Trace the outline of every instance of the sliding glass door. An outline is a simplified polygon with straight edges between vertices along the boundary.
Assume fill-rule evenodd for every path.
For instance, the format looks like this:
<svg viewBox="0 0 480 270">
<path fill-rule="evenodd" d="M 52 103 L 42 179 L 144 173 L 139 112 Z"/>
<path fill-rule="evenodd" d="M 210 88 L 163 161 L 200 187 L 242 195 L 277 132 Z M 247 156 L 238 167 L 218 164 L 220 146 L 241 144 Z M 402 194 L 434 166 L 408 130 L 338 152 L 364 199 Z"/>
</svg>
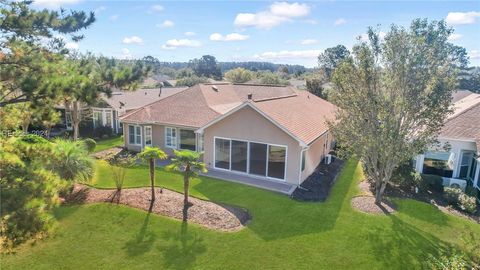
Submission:
<svg viewBox="0 0 480 270">
<path fill-rule="evenodd" d="M 222 139 L 217 139 L 219 138 L 215 139 L 215 167 L 218 168 L 230 170 L 230 140 Z"/>
<path fill-rule="evenodd" d="M 247 172 L 248 147 L 248 142 L 232 140 L 231 143 L 231 170 L 236 171 L 243 172 Z"/>
<path fill-rule="evenodd" d="M 285 177 L 285 172 L 286 148 L 281 146 L 277 146 L 269 145 L 268 162 L 268 177 L 282 179 L 286 178 Z"/>
<path fill-rule="evenodd" d="M 250 142 L 250 159 L 249 163 L 250 169 L 250 174 L 258 175 L 262 176 L 266 176 L 267 156 L 267 146 L 266 144 L 254 143 Z"/>
<path fill-rule="evenodd" d="M 286 178 L 285 172 L 286 168 L 287 150 L 286 146 L 273 145 L 261 143 L 227 139 L 223 138 L 215 138 L 215 147 L 214 151 L 215 155 L 214 159 L 215 168 L 223 169 L 265 177 L 283 180 Z"/>
</svg>

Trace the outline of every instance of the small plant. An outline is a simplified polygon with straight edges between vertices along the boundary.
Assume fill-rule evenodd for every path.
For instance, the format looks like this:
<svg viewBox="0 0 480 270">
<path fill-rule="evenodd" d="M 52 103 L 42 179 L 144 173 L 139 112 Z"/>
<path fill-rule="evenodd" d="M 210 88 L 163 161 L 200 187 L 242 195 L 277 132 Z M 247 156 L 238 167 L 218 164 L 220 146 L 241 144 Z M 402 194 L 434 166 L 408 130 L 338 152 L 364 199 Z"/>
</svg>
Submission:
<svg viewBox="0 0 480 270">
<path fill-rule="evenodd" d="M 461 193 L 458 197 L 458 204 L 461 210 L 471 214 L 475 213 L 477 208 L 476 202 L 476 198 L 468 195 L 464 193 Z"/>
<path fill-rule="evenodd" d="M 96 141 L 90 138 L 88 138 L 84 140 L 83 141 L 88 152 L 89 153 L 91 153 L 95 150 L 96 146 Z"/>
<path fill-rule="evenodd" d="M 444 197 L 450 205 L 457 205 L 459 201 L 459 196 L 463 193 L 460 189 L 456 188 L 454 188 L 446 187 L 444 190 Z"/>
<path fill-rule="evenodd" d="M 111 156 L 108 160 L 108 161 L 111 166 L 112 174 L 115 185 L 118 192 L 121 192 L 124 182 L 127 169 L 127 168 L 132 167 L 135 163 L 135 158 L 128 154 L 124 156 L 116 155 L 118 156 Z"/>
</svg>

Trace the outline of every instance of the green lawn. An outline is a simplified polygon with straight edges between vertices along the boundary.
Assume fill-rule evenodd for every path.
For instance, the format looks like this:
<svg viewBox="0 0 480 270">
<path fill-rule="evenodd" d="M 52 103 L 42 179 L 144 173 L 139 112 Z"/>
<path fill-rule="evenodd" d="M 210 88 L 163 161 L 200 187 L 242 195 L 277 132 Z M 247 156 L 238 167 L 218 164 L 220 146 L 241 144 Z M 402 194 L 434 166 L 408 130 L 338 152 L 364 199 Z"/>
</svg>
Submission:
<svg viewBox="0 0 480 270">
<path fill-rule="evenodd" d="M 119 146 L 123 146 L 123 137 L 121 136 L 117 136 L 111 138 L 98 140 L 94 152 L 98 152 L 114 147 Z"/>
<path fill-rule="evenodd" d="M 15 255 L 8 255 L 1 258 L 2 269 L 239 269 L 418 269 L 429 253 L 435 254 L 440 250 L 459 241 L 459 232 L 469 228 L 480 235 L 480 225 L 444 213 L 430 205 L 411 200 L 398 200 L 399 212 L 389 216 L 377 216 L 360 213 L 351 208 L 350 200 L 358 191 L 357 183 L 362 179 L 361 167 L 354 161 L 349 160 L 326 203 L 304 203 L 291 200 L 285 196 L 242 185 L 206 178 L 194 179 L 192 186 L 192 195 L 248 208 L 254 218 L 245 230 L 234 233 L 215 232 L 193 224 L 184 225 L 179 221 L 120 206 L 107 204 L 61 207 L 55 212 L 59 221 L 57 230 L 51 238 L 38 242 L 35 246 L 23 245 Z M 148 184 L 146 168 L 138 167 L 128 172 L 126 185 L 131 187 Z M 166 187 L 181 191 L 181 176 L 159 170 L 157 180 Z M 109 170 L 106 164 L 99 161 L 94 185 L 100 187 L 112 187 L 114 183 L 109 180 Z"/>
</svg>

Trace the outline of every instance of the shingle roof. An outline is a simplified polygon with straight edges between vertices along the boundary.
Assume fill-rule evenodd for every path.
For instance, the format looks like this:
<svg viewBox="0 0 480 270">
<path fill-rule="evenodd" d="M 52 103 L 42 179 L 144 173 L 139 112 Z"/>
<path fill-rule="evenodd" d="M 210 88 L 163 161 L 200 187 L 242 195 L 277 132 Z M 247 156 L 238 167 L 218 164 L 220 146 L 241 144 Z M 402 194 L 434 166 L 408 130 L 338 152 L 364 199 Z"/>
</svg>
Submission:
<svg viewBox="0 0 480 270">
<path fill-rule="evenodd" d="M 200 84 L 164 99 L 149 104 L 122 117 L 122 121 L 127 122 L 172 124 L 199 128 L 248 101 L 248 94 L 252 95 L 251 104 L 306 144 L 310 143 L 328 129 L 325 120 L 333 119 L 336 106 L 305 91 L 300 91 L 290 86 L 279 86 L 244 84 L 219 83 L 217 84 Z"/>
<path fill-rule="evenodd" d="M 186 89 L 188 87 L 165 87 L 161 89 L 161 95 L 160 92 L 160 88 L 148 89 L 139 89 L 135 91 L 119 91 L 113 92 L 111 98 L 103 97 L 104 101 L 113 108 L 119 110 L 123 110 L 128 111 L 133 109 L 137 109 L 148 104 L 153 102 L 167 97 L 177 93 Z"/>
<path fill-rule="evenodd" d="M 476 141 L 478 150 L 480 153 L 480 94 L 472 94 L 458 101 L 454 104 L 455 108 L 455 113 L 451 117 L 447 119 L 440 133 L 440 137 L 455 139 L 468 140 Z"/>
</svg>

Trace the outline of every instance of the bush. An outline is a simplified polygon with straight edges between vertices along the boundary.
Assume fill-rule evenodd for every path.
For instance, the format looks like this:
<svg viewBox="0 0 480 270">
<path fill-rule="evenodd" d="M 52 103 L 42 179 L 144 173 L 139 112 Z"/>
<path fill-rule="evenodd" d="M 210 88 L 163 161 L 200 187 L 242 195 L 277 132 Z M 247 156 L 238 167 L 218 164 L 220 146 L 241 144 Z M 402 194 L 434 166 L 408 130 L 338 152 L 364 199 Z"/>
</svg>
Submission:
<svg viewBox="0 0 480 270">
<path fill-rule="evenodd" d="M 444 190 L 442 177 L 435 175 L 423 174 L 421 175 L 422 179 L 422 182 L 424 183 L 420 184 L 426 188 L 426 189 L 434 191 L 441 192 Z"/>
<path fill-rule="evenodd" d="M 31 144 L 43 144 L 48 142 L 49 141 L 40 136 L 33 134 L 26 134 L 28 135 L 20 136 L 20 141 Z"/>
<path fill-rule="evenodd" d="M 471 214 L 475 213 L 477 208 L 476 202 L 476 198 L 468 195 L 464 193 L 461 193 L 458 197 L 458 204 L 461 210 Z"/>
<path fill-rule="evenodd" d="M 90 138 L 86 138 L 88 139 L 83 140 L 84 143 L 88 152 L 88 153 L 92 153 L 95 150 L 96 146 L 96 141 Z"/>
<path fill-rule="evenodd" d="M 478 189 L 472 186 L 467 186 L 465 192 L 466 194 L 470 196 L 477 197 L 478 195 Z"/>
<path fill-rule="evenodd" d="M 443 195 L 449 204 L 453 205 L 457 205 L 459 202 L 459 197 L 462 193 L 463 194 L 462 190 L 455 188 L 446 187 L 444 190 L 444 194 Z"/>
<path fill-rule="evenodd" d="M 82 137 L 92 137 L 93 135 L 94 128 L 93 127 L 93 121 L 81 121 L 79 125 L 79 135 Z"/>
<path fill-rule="evenodd" d="M 100 138 L 110 137 L 113 133 L 113 131 L 111 127 L 105 126 L 99 126 L 93 130 L 93 137 Z"/>
<path fill-rule="evenodd" d="M 108 158 L 108 161 L 111 166 L 112 174 L 115 185 L 117 189 L 117 191 L 121 191 L 122 190 L 125 177 L 126 173 L 126 168 L 131 167 L 135 164 L 136 159 L 130 155 L 126 154 L 128 155 L 122 156 L 112 156 Z"/>
</svg>

